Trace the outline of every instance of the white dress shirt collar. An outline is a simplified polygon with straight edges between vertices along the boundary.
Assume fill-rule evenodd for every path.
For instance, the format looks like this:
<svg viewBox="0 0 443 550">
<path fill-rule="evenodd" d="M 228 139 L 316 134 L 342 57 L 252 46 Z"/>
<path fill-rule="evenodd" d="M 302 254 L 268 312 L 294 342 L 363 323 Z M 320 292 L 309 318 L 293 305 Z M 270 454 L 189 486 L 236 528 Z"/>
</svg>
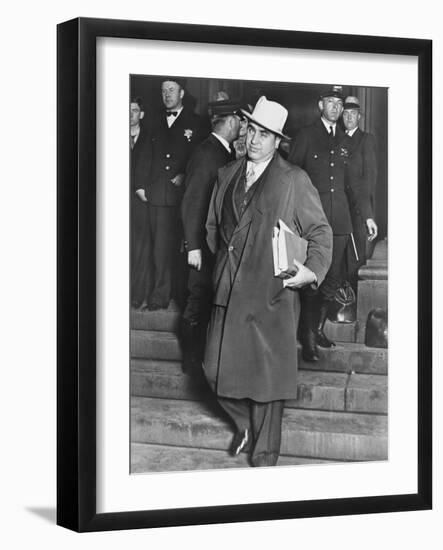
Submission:
<svg viewBox="0 0 443 550">
<path fill-rule="evenodd" d="M 321 117 L 321 120 L 325 127 L 329 135 L 331 126 L 333 129 L 333 134 L 335 137 L 336 131 L 336 123 L 333 123 L 327 120 L 323 117 Z"/>
<path fill-rule="evenodd" d="M 352 130 L 346 130 L 347 135 L 350 137 L 352 137 L 357 130 L 358 128 L 358 126 L 356 127 Z"/>
<path fill-rule="evenodd" d="M 271 156 L 268 160 L 258 163 L 253 162 L 249 160 L 247 162 L 246 171 L 247 175 L 250 171 L 252 166 L 253 172 L 254 174 L 252 179 L 248 181 L 248 187 L 249 187 L 259 179 L 259 178 L 265 170 L 273 158 L 275 156 Z"/>
<path fill-rule="evenodd" d="M 165 114 L 166 119 L 169 129 L 173 124 L 176 120 L 177 120 L 181 113 L 183 109 L 183 105 L 180 109 L 177 109 L 177 115 L 175 116 L 168 116 Z"/>
<path fill-rule="evenodd" d="M 229 142 L 221 136 L 214 132 L 211 132 L 211 133 L 225 148 L 230 154 L 231 152 L 231 148 Z"/>
</svg>

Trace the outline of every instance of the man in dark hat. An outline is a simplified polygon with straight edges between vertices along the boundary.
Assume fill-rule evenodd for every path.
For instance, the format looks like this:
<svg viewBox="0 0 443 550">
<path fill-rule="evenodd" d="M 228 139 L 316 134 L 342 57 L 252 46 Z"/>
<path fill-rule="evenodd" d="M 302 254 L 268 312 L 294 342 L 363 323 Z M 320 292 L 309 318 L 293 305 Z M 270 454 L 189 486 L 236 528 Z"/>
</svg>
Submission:
<svg viewBox="0 0 443 550">
<path fill-rule="evenodd" d="M 186 165 L 195 147 L 202 139 L 202 127 L 200 118 L 182 104 L 185 93 L 185 83 L 183 79 L 175 77 L 164 77 L 161 86 L 162 98 L 165 109 L 154 126 L 151 142 L 152 157 L 149 177 L 146 183 L 146 196 L 148 203 L 148 232 L 152 253 L 151 258 L 153 276 L 148 298 L 147 309 L 152 310 L 167 308 L 177 285 L 173 278 L 177 270 L 181 239 L 180 206 L 184 191 L 184 175 Z"/>
<path fill-rule="evenodd" d="M 206 230 L 205 226 L 211 194 L 216 180 L 217 170 L 235 158 L 235 152 L 231 146 L 238 137 L 242 115 L 240 111 L 240 104 L 229 100 L 222 100 L 209 103 L 209 113 L 213 132 L 196 148 L 189 161 L 186 169 L 185 188 L 181 209 L 188 263 L 191 268 L 189 275 L 187 303 L 182 318 L 183 371 L 194 371 L 200 367 L 204 348 L 206 330 L 212 302 L 212 285 L 211 281 L 213 258 L 206 244 Z"/>
<path fill-rule="evenodd" d="M 367 243 L 372 241 L 376 238 L 378 231 L 377 226 L 373 218 L 373 206 L 377 177 L 377 154 L 375 138 L 372 134 L 359 129 L 359 124 L 362 117 L 362 112 L 359 100 L 356 96 L 349 96 L 345 99 L 342 117 L 346 135 L 344 144 L 349 152 L 346 175 L 350 200 L 354 207 L 351 211 L 356 254 L 351 256 L 349 274 L 351 282 L 356 286 L 358 268 L 365 263 L 367 256 Z M 366 200 L 361 200 L 362 196 Z"/>
<path fill-rule="evenodd" d="M 249 448 L 251 466 L 274 466 L 279 458 L 284 400 L 297 398 L 297 344 L 294 335 L 297 329 L 299 312 L 299 288 L 321 284 L 331 261 L 332 234 L 321 205 L 318 193 L 303 170 L 286 162 L 277 151 L 281 139 L 289 139 L 282 133 L 288 112 L 283 106 L 262 96 L 251 113 L 243 111 L 248 120 L 247 141 L 247 156 L 231 163 L 220 169 L 211 199 L 206 227 L 208 247 L 216 256 L 213 275 L 214 295 L 204 360 L 204 373 L 220 404 L 234 422 L 236 430 L 231 449 L 233 456 Z M 308 241 L 306 263 L 294 262 L 298 270 L 296 275 L 284 281 L 274 275 L 272 236 L 279 219 Z"/>
<path fill-rule="evenodd" d="M 345 255 L 352 229 L 351 213 L 346 189 L 345 172 L 349 154 L 348 150 L 344 143 L 345 134 L 337 123 L 343 111 L 343 99 L 341 86 L 336 86 L 323 92 L 318 101 L 320 116 L 312 125 L 301 129 L 297 134 L 288 158 L 290 162 L 306 170 L 313 184 L 318 189 L 323 208 L 333 232 L 333 253 L 331 266 L 325 279 L 319 290 L 308 289 L 303 293 L 300 326 L 300 333 L 304 359 L 310 361 L 319 361 L 318 345 L 329 348 L 335 344 L 324 335 L 324 325 L 338 287 L 342 284 L 344 277 Z"/>
</svg>

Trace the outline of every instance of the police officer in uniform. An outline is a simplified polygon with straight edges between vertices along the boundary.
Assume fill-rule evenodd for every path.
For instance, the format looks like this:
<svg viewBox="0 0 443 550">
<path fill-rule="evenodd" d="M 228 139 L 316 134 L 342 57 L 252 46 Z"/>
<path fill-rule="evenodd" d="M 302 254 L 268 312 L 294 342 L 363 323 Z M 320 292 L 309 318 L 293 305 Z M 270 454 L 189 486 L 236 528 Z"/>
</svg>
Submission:
<svg viewBox="0 0 443 550">
<path fill-rule="evenodd" d="M 151 255 L 153 278 L 149 294 L 147 308 L 153 310 L 167 308 L 176 286 L 174 276 L 178 271 L 179 250 L 182 237 L 180 214 L 180 205 L 184 192 L 185 167 L 195 147 L 202 139 L 202 127 L 200 118 L 183 104 L 185 81 L 179 78 L 165 77 L 161 86 L 163 103 L 165 108 L 154 127 L 151 142 L 151 168 L 146 189 L 146 196 L 148 204 L 148 231 L 152 255 Z"/>
<path fill-rule="evenodd" d="M 336 290 L 342 284 L 345 261 L 345 254 L 352 228 L 351 216 L 346 187 L 345 174 L 349 151 L 343 143 L 345 135 L 338 123 L 343 111 L 343 99 L 341 87 L 336 86 L 320 95 L 318 102 L 320 117 L 310 126 L 300 129 L 289 154 L 288 160 L 306 170 L 313 184 L 318 190 L 323 208 L 333 232 L 333 253 L 331 266 L 318 292 L 310 289 L 303 292 L 300 328 L 300 333 L 304 359 L 310 361 L 319 361 L 318 344 L 322 347 L 330 347 L 336 344 L 327 338 L 323 331 L 329 308 L 333 302 Z"/>
</svg>

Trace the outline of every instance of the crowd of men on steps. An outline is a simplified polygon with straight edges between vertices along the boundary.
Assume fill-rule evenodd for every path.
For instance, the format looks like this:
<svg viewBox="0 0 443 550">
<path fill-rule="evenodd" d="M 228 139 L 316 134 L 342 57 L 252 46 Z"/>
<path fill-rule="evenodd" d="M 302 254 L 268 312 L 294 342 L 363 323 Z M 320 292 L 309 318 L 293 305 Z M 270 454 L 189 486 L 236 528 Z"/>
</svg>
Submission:
<svg viewBox="0 0 443 550">
<path fill-rule="evenodd" d="M 203 120 L 183 104 L 187 83 L 181 78 L 167 76 L 160 85 L 164 110 L 156 120 L 144 121 L 145 109 L 141 98 L 130 98 L 131 188 L 131 307 L 154 311 L 168 308 L 172 299 L 181 307 L 181 337 L 184 371 L 192 373 L 201 367 L 218 401 L 235 426 L 232 455 L 248 450 L 251 466 L 275 466 L 280 450 L 283 401 L 297 397 L 297 359 L 296 338 L 298 327 L 304 360 L 319 361 L 318 347 L 334 346 L 323 330 L 337 290 L 365 260 L 365 243 L 378 235 L 372 211 L 377 168 L 375 137 L 359 128 L 362 111 L 358 97 L 344 97 L 338 85 L 316 97 L 319 115 L 314 124 L 300 129 L 292 139 L 283 132 L 288 113 L 285 106 L 261 96 L 254 106 L 222 96 L 208 105 L 211 128 L 206 130 Z M 280 220 L 308 242 L 306 262 L 295 261 L 295 275 L 284 280 L 275 277 L 271 242 L 273 230 Z M 349 268 L 347 252 L 351 246 L 355 254 L 355 263 Z"/>
</svg>

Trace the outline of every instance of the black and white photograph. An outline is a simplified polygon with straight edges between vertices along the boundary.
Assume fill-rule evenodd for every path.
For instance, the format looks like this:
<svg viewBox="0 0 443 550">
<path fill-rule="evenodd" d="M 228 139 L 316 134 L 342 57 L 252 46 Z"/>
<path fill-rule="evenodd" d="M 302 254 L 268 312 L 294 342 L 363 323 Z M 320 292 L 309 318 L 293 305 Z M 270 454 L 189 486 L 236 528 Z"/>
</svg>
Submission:
<svg viewBox="0 0 443 550">
<path fill-rule="evenodd" d="M 383 462 L 389 459 L 388 406 L 388 88 L 340 82 L 287 82 L 221 79 L 172 74 L 130 74 L 128 102 L 129 111 L 130 279 L 130 473 L 137 474 L 240 468 L 295 466 L 302 468 L 327 463 Z"/>
</svg>

